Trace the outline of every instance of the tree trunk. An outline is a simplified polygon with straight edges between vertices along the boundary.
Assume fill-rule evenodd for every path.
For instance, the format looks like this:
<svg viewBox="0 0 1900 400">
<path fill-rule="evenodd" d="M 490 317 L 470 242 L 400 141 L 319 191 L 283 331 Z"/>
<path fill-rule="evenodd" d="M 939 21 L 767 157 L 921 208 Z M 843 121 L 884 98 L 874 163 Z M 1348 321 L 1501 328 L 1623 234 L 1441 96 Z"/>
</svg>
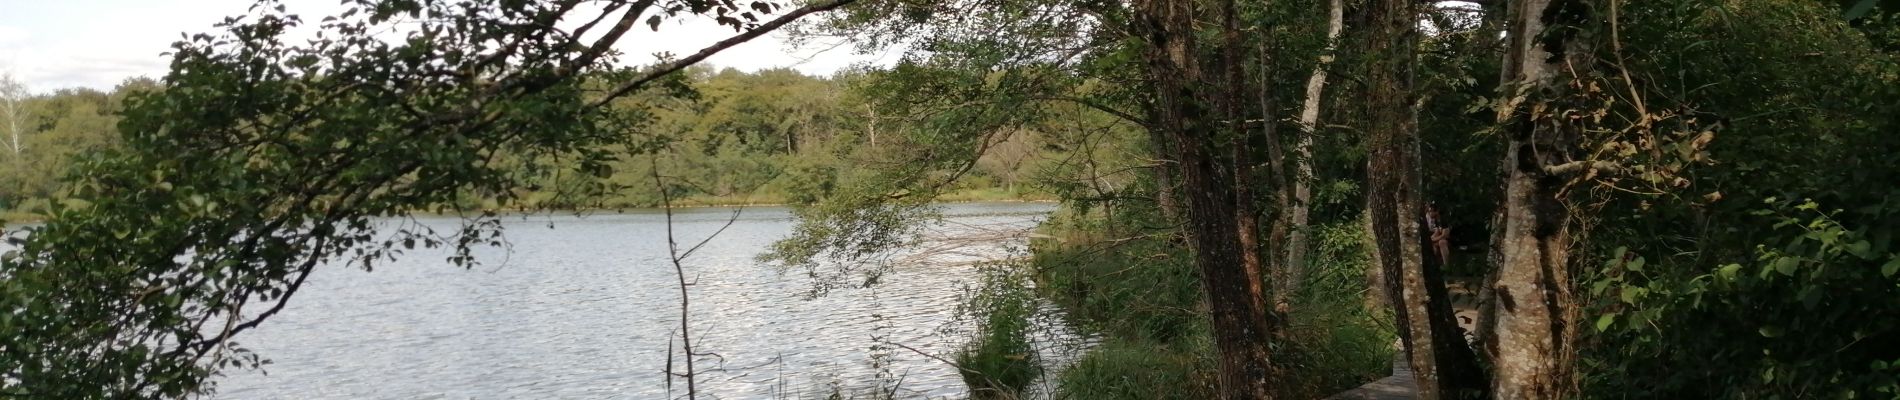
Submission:
<svg viewBox="0 0 1900 400">
<path fill-rule="evenodd" d="M 878 123 L 880 120 L 875 104 L 866 103 L 864 107 L 866 111 L 865 117 L 869 148 L 874 151 L 877 149 L 878 135 Z"/>
<path fill-rule="evenodd" d="M 1265 40 L 1258 40 L 1261 85 L 1256 89 L 1263 136 L 1267 152 L 1269 181 L 1263 183 L 1273 186 L 1277 191 L 1273 197 L 1279 214 L 1269 233 L 1269 243 L 1285 246 L 1290 225 L 1285 213 L 1291 206 L 1291 197 L 1289 179 L 1284 167 L 1285 155 L 1278 132 L 1277 117 L 1278 106 L 1267 83 L 1272 81 L 1269 43 Z M 1291 311 L 1291 300 L 1295 289 L 1293 273 L 1283 256 L 1284 246 L 1271 252 L 1275 256 L 1269 259 L 1267 268 L 1269 281 L 1273 283 L 1270 305 L 1272 312 L 1282 319 Z M 1248 185 L 1242 184 L 1241 189 L 1246 189 Z M 1242 150 L 1236 145 L 1236 151 Z"/>
<path fill-rule="evenodd" d="M 1155 97 L 1149 108 L 1151 128 L 1169 140 L 1185 192 L 1187 217 L 1186 232 L 1194 252 L 1194 263 L 1201 273 L 1212 320 L 1211 326 L 1220 361 L 1219 382 L 1222 399 L 1262 399 L 1270 397 L 1268 378 L 1270 374 L 1268 335 L 1270 325 L 1264 299 L 1258 291 L 1261 284 L 1257 270 L 1247 268 L 1240 232 L 1241 224 L 1235 218 L 1239 210 L 1232 167 L 1220 159 L 1217 114 L 1235 108 L 1229 103 L 1238 93 L 1221 93 L 1205 78 L 1195 43 L 1196 0 L 1143 0 L 1135 2 L 1136 29 L 1149 46 L 1144 56 Z M 1232 19 L 1232 0 L 1214 4 Z M 1240 123 L 1238 116 L 1227 115 L 1230 126 Z"/>
<path fill-rule="evenodd" d="M 0 112 L 6 119 L 9 138 L 9 144 L 8 148 L 11 152 L 11 158 L 18 161 L 23 149 L 21 142 L 22 131 L 21 123 L 24 118 L 23 111 L 23 103 L 28 95 L 25 87 L 10 75 L 0 73 Z"/>
<path fill-rule="evenodd" d="M 1417 39 L 1415 3 L 1409 0 L 1377 0 L 1366 9 L 1367 29 L 1366 99 L 1364 103 L 1370 151 L 1368 204 L 1379 263 L 1385 272 L 1388 298 L 1392 303 L 1400 335 L 1417 382 L 1419 399 L 1459 398 L 1484 391 L 1484 377 L 1474 354 L 1458 333 L 1444 281 L 1435 262 L 1427 263 L 1422 254 L 1428 237 L 1421 231 L 1422 197 L 1416 119 L 1411 92 L 1414 50 Z"/>
<path fill-rule="evenodd" d="M 1307 267 L 1306 256 L 1309 249 L 1310 222 L 1311 182 L 1315 179 L 1311 149 L 1317 129 L 1322 103 L 1323 90 L 1334 55 L 1337 39 L 1343 29 L 1343 0 L 1330 0 L 1329 5 L 1326 49 L 1305 86 L 1305 98 L 1299 121 L 1300 128 L 1293 147 L 1293 158 L 1294 170 L 1290 176 L 1291 200 L 1285 212 L 1285 226 L 1290 230 L 1285 245 L 1284 267 L 1287 271 L 1285 280 L 1276 290 L 1276 305 L 1285 304 L 1302 285 Z"/>
<path fill-rule="evenodd" d="M 1152 173 L 1156 188 L 1154 195 L 1157 206 L 1163 218 L 1170 223 L 1182 221 L 1182 213 L 1177 200 L 1175 179 L 1176 173 L 1175 162 L 1172 156 L 1173 152 L 1168 144 L 1169 139 L 1160 132 L 1151 128 L 1149 134 L 1151 145 L 1158 161 L 1154 166 L 1148 168 Z"/>
<path fill-rule="evenodd" d="M 1562 162 L 1575 145 L 1574 132 L 1531 113 L 1526 103 L 1506 105 L 1510 113 L 1500 117 L 1510 131 L 1502 165 L 1507 169 L 1495 281 L 1491 282 L 1494 305 L 1492 350 L 1495 376 L 1492 389 L 1499 399 L 1560 398 L 1571 394 L 1574 387 L 1572 364 L 1577 325 L 1569 256 L 1570 238 L 1567 223 L 1570 211 L 1557 194 L 1565 179 L 1547 172 L 1545 167 Z M 1577 0 L 1517 0 L 1511 5 L 1509 46 L 1504 66 L 1509 98 L 1545 95 L 1565 89 L 1555 82 L 1560 61 L 1580 69 L 1591 65 L 1588 54 L 1571 35 L 1540 35 L 1549 26 L 1572 22 L 1588 9 Z M 1565 54 L 1551 54 L 1552 48 Z"/>
<path fill-rule="evenodd" d="M 1224 84 L 1219 86 L 1220 90 L 1210 90 L 1226 119 L 1225 125 L 1233 153 L 1230 158 L 1233 169 L 1233 181 L 1227 186 L 1232 187 L 1237 238 L 1242 252 L 1242 264 L 1247 280 L 1250 298 L 1255 299 L 1265 308 L 1267 295 L 1266 283 L 1263 279 L 1266 268 L 1259 236 L 1261 225 L 1252 188 L 1259 183 L 1253 179 L 1255 166 L 1244 104 L 1248 93 L 1243 58 L 1246 53 L 1238 51 L 1244 47 L 1238 23 L 1238 9 L 1234 1 L 1223 1 L 1221 10 L 1223 46 L 1227 51 L 1220 52 Z M 1279 312 L 1267 308 L 1264 335 L 1277 336 Z M 1270 112 L 1263 116 L 1263 126 L 1271 130 Z M 1263 91 L 1267 86 L 1264 80 L 1261 84 Z"/>
<path fill-rule="evenodd" d="M 1503 250 L 1505 210 L 1504 206 L 1505 202 L 1500 199 L 1498 208 L 1494 210 L 1489 226 L 1491 235 L 1488 241 L 1487 262 L 1488 267 L 1477 285 L 1475 296 L 1477 301 L 1476 319 L 1473 329 L 1480 356 L 1492 365 L 1496 365 L 1497 356 L 1496 339 L 1496 296 L 1495 285 L 1498 275 L 1498 266 L 1503 265 Z M 1500 169 L 1500 177 L 1508 176 L 1508 169 Z"/>
</svg>

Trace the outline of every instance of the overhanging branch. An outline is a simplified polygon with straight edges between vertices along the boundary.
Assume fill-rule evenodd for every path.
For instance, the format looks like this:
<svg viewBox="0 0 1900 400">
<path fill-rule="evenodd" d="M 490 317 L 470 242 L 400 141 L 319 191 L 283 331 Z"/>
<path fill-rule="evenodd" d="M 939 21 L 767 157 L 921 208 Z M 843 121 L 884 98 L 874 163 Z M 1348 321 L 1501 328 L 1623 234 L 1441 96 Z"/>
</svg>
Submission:
<svg viewBox="0 0 1900 400">
<path fill-rule="evenodd" d="M 583 110 L 590 110 L 600 107 L 617 98 L 625 95 L 671 73 L 677 72 L 730 48 L 767 34 L 809 14 L 832 10 L 856 2 L 856 0 L 829 0 L 802 7 L 742 33 L 711 45 L 690 56 L 663 65 L 615 88 L 602 97 L 586 105 Z"/>
</svg>

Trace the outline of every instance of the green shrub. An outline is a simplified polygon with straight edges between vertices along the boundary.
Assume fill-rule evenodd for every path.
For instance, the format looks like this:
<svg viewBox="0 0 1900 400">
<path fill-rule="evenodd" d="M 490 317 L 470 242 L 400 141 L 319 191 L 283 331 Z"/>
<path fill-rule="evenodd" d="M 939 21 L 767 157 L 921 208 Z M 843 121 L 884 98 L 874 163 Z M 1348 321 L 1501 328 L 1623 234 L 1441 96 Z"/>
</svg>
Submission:
<svg viewBox="0 0 1900 400">
<path fill-rule="evenodd" d="M 1014 268 L 1004 265 L 983 266 L 985 274 L 981 286 L 974 289 L 962 303 L 962 314 L 977 317 L 976 337 L 955 356 L 962 378 L 971 389 L 972 397 L 980 399 L 1007 399 L 1016 398 L 1043 374 L 1042 365 L 1029 335 L 1032 328 L 1030 318 L 1035 310 L 1034 292 L 1028 287 L 1027 279 L 1014 272 Z"/>
<path fill-rule="evenodd" d="M 1032 263 L 1040 292 L 1065 308 L 1074 325 L 1107 337 L 1060 375 L 1058 398 L 1097 399 L 1211 398 L 1215 385 L 1213 356 L 1199 279 L 1187 252 L 1171 232 L 1143 233 L 1128 227 L 1163 226 L 1148 216 L 1132 213 L 1101 215 L 1066 209 L 1043 228 L 1051 238 L 1035 242 Z M 1363 230 L 1355 222 L 1315 225 L 1313 260 L 1281 340 L 1273 343 L 1273 359 L 1281 373 L 1274 384 L 1279 398 L 1320 398 L 1389 375 L 1395 335 L 1387 311 L 1366 309 L 1364 272 L 1370 261 Z"/>
</svg>

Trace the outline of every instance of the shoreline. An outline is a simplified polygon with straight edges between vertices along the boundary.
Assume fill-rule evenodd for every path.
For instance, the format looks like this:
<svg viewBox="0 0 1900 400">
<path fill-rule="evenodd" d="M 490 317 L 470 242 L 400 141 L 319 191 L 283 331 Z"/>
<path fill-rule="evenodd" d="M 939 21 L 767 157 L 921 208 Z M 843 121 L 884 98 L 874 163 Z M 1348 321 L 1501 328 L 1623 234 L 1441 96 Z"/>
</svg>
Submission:
<svg viewBox="0 0 1900 400">
<path fill-rule="evenodd" d="M 622 213 L 648 211 L 657 212 L 667 208 L 663 207 L 591 208 L 557 208 L 535 209 L 530 208 L 512 209 L 470 209 L 441 212 L 422 210 L 407 211 L 407 215 L 422 216 L 454 216 L 456 212 L 480 213 L 485 212 L 495 212 L 497 216 L 516 215 L 529 215 L 545 213 L 590 212 L 605 212 Z M 671 209 L 693 209 L 747 207 L 788 207 L 792 204 L 780 202 L 757 202 L 751 203 L 729 202 L 697 202 L 689 205 L 673 205 Z M 9 211 L 0 211 L 0 227 L 41 224 L 48 218 L 44 215 Z M 1059 204 L 1059 200 L 1026 198 L 1015 198 L 1011 199 L 973 199 L 936 201 L 932 204 L 1020 203 Z"/>
</svg>

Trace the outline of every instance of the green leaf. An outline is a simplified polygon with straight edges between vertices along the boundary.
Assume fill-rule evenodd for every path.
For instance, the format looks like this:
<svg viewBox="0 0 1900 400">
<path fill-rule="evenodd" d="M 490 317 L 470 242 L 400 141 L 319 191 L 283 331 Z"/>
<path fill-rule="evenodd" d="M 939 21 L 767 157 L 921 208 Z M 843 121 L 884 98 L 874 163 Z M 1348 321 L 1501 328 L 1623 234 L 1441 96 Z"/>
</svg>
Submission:
<svg viewBox="0 0 1900 400">
<path fill-rule="evenodd" d="M 1777 259 L 1773 265 L 1774 270 L 1786 276 L 1793 276 L 1800 260 L 1798 258 L 1790 257 L 1782 257 Z"/>
<path fill-rule="evenodd" d="M 1628 262 L 1625 266 L 1625 269 L 1635 272 L 1642 272 L 1644 266 L 1646 262 L 1643 257 L 1639 256 Z"/>
<path fill-rule="evenodd" d="M 1598 332 L 1606 331 L 1615 321 L 1619 314 L 1620 313 L 1608 313 L 1601 316 L 1595 323 L 1595 327 Z"/>
<path fill-rule="evenodd" d="M 1872 260 L 1875 256 L 1873 252 L 1871 243 L 1862 240 L 1849 243 L 1843 247 L 1847 252 L 1865 260 Z"/>
<path fill-rule="evenodd" d="M 1742 266 L 1738 264 L 1729 264 L 1719 268 L 1717 275 L 1727 281 L 1734 281 L 1737 277 L 1739 272 L 1742 268 Z"/>
<path fill-rule="evenodd" d="M 1881 267 L 1881 273 L 1883 277 L 1891 278 L 1898 272 L 1900 272 L 1900 257 L 1894 257 Z"/>
</svg>

